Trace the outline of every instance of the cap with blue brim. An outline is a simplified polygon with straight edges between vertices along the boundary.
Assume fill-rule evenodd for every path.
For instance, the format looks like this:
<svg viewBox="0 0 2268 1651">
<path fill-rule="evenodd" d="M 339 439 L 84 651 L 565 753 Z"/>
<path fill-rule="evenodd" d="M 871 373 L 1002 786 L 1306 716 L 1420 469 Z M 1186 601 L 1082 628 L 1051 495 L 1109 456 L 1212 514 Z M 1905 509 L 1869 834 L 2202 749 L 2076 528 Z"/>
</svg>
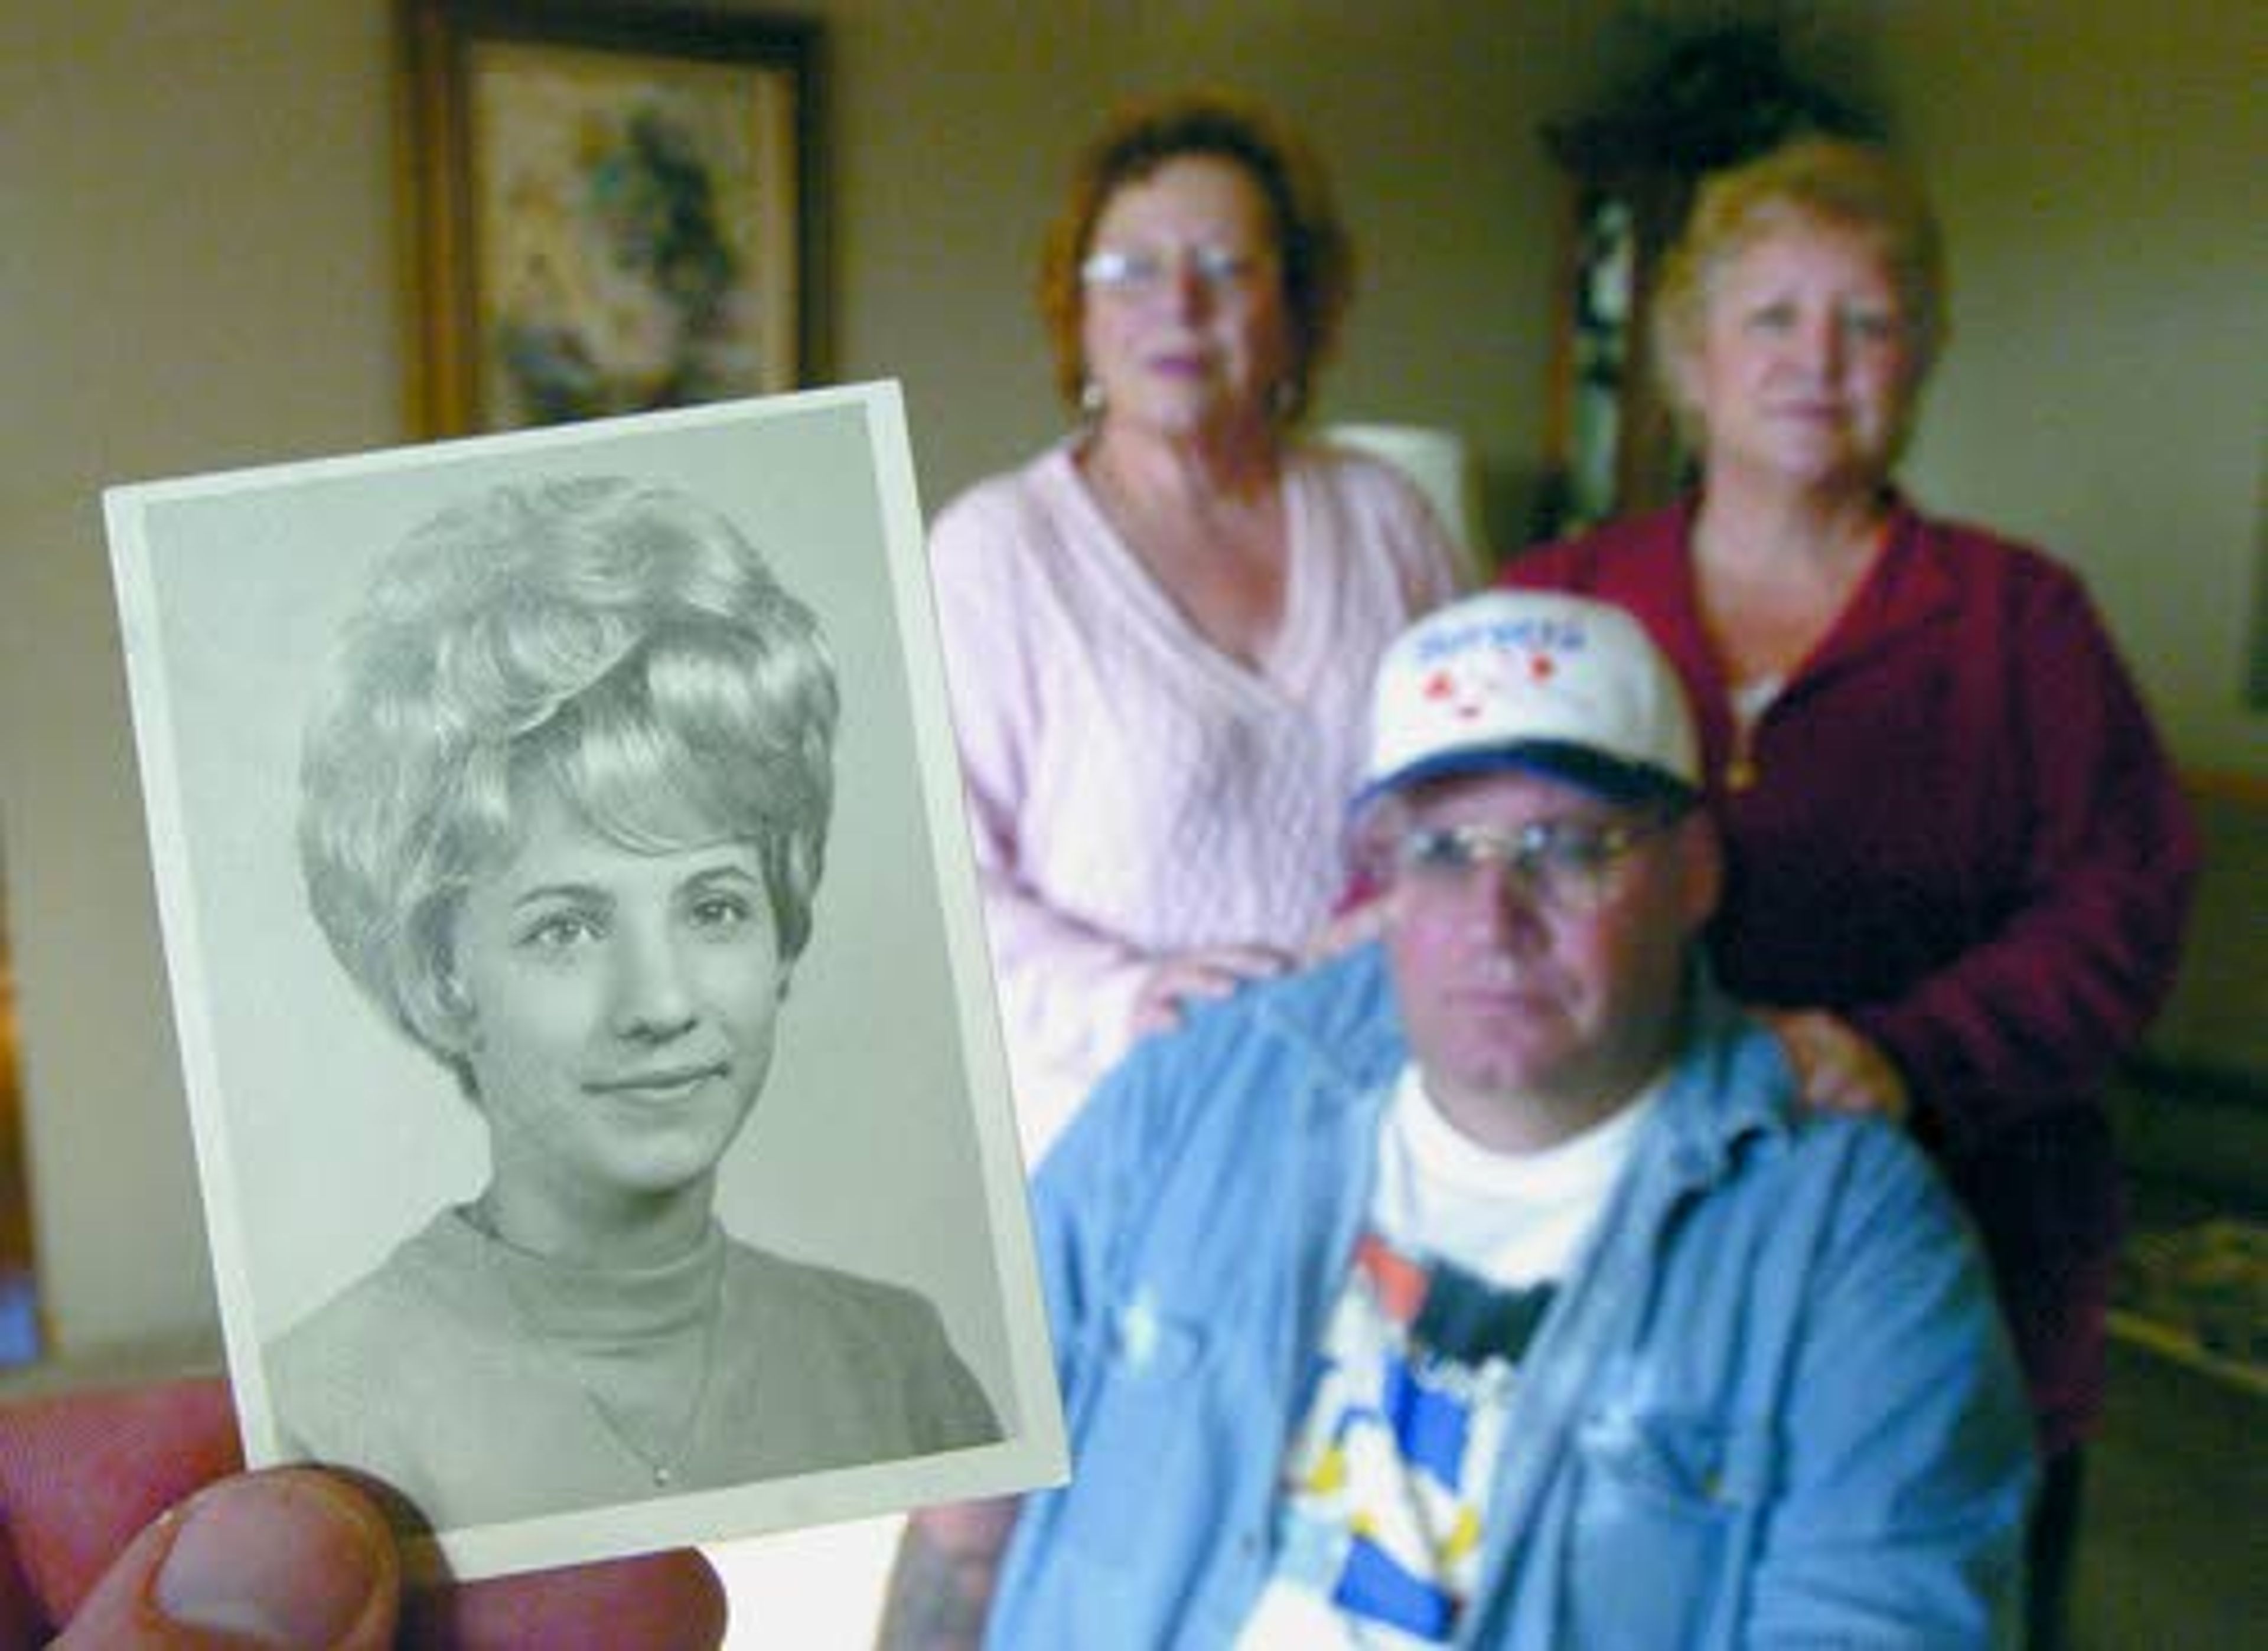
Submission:
<svg viewBox="0 0 2268 1651">
<path fill-rule="evenodd" d="M 1557 780 L 1617 804 L 1692 801 L 1700 792 L 1697 741 L 1683 687 L 1672 666 L 1631 616 L 1609 603 L 1562 592 L 1496 591 L 1443 607 L 1407 629 L 1381 658 L 1373 690 L 1369 760 L 1352 809 L 1430 781 L 1495 772 L 1527 772 Z"/>
</svg>

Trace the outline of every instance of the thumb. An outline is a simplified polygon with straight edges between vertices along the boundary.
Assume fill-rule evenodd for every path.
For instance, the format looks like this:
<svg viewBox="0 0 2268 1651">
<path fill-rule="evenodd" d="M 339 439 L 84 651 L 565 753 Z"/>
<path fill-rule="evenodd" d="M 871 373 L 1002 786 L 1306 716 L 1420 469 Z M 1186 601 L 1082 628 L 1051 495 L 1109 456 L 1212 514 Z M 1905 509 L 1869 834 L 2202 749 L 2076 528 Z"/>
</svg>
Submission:
<svg viewBox="0 0 2268 1651">
<path fill-rule="evenodd" d="M 399 1600 L 399 1561 L 390 1530 L 375 1506 L 344 1482 L 313 1469 L 289 1468 L 228 1479 L 208 1487 L 143 1530 L 107 1571 L 55 1647 L 56 1651 L 216 1651 L 260 1647 L 291 1647 L 295 1651 L 382 1651 L 392 1643 Z"/>
</svg>

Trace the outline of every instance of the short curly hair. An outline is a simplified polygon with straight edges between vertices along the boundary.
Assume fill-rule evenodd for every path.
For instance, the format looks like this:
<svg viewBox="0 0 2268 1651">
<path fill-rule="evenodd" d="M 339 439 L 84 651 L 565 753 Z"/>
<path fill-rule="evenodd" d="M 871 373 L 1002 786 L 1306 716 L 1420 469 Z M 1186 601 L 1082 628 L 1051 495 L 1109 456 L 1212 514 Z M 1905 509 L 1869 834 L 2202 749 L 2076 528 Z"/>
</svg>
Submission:
<svg viewBox="0 0 2268 1651">
<path fill-rule="evenodd" d="M 784 959 L 806 944 L 833 797 L 832 749 L 840 706 L 835 668 L 816 620 L 722 513 L 674 488 L 614 477 L 582 477 L 497 488 L 438 512 L 379 562 L 303 745 L 298 840 L 304 880 L 313 914 L 345 971 L 401 1027 L 471 1087 L 463 1053 L 472 1010 L 455 983 L 453 935 L 466 891 L 515 852 L 520 808 L 533 791 L 552 789 L 612 840 L 646 852 L 686 846 L 688 828 L 725 832 L 756 846 Z"/>
<path fill-rule="evenodd" d="M 1926 376 L 1947 337 L 1945 253 L 1938 220 L 1919 182 L 1880 145 L 1845 137 L 1803 137 L 1709 176 L 1701 186 L 1682 233 L 1664 260 L 1651 312 L 1655 378 L 1689 438 L 1701 436 L 1699 411 L 1689 405 L 1680 374 L 1698 349 L 1712 286 L 1726 268 L 1757 243 L 1788 227 L 1820 226 L 1857 233 L 1876 246 L 1896 286 L 1916 353 L 1918 377 Z"/>
<path fill-rule="evenodd" d="M 1292 364 L 1278 412 L 1289 421 L 1302 416 L 1311 401 L 1314 375 L 1335 349 L 1355 280 L 1352 246 L 1320 160 L 1299 136 L 1259 106 L 1231 92 L 1206 89 L 1130 102 L 1115 112 L 1077 158 L 1067 192 L 1044 243 L 1037 290 L 1039 307 L 1052 352 L 1057 388 L 1068 406 L 1079 407 L 1087 373 L 1081 337 L 1086 295 L 1080 274 L 1098 221 L 1118 190 L 1145 180 L 1171 160 L 1190 157 L 1212 157 L 1237 165 L 1250 177 L 1268 202 L 1285 303 L 1292 334 Z"/>
</svg>

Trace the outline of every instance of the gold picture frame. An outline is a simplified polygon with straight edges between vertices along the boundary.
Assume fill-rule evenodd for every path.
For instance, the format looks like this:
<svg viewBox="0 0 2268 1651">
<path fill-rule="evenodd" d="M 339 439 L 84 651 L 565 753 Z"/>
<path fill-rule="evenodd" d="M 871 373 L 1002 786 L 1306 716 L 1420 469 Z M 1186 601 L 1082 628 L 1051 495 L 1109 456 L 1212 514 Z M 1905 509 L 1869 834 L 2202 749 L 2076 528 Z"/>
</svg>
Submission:
<svg viewBox="0 0 2268 1651">
<path fill-rule="evenodd" d="M 819 381 L 822 337 L 816 23 L 705 9 L 553 0 L 396 0 L 402 91 L 401 162 L 410 306 L 409 411 L 413 429 L 428 437 L 513 429 L 792 390 Z"/>
</svg>

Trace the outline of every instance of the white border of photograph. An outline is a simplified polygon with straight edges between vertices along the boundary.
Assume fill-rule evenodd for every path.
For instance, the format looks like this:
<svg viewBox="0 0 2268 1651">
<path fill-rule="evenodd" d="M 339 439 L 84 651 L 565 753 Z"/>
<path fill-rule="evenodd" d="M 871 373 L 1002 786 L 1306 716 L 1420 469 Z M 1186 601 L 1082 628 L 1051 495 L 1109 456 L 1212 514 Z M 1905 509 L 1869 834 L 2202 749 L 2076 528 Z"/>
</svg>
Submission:
<svg viewBox="0 0 2268 1651">
<path fill-rule="evenodd" d="M 447 1205 L 479 1190 L 485 1132 L 440 1065 L 383 1020 L 333 959 L 306 907 L 294 843 L 299 738 L 332 648 L 372 562 L 440 507 L 502 482 L 603 473 L 670 483 L 722 510 L 766 556 L 788 590 L 815 610 L 836 659 L 843 700 L 827 865 L 769 1083 L 719 1176 L 718 1217 L 742 1241 L 917 1289 L 937 1306 L 955 1349 L 983 1388 L 1005 1435 L 997 1445 L 438 1534 L 410 1559 L 466 1578 L 847 1519 L 1061 1481 L 1067 1462 L 927 583 L 923 525 L 898 385 L 885 382 L 108 489 L 105 500 L 167 963 L 230 1366 L 249 1463 L 283 1460 L 261 1349 Z"/>
</svg>

